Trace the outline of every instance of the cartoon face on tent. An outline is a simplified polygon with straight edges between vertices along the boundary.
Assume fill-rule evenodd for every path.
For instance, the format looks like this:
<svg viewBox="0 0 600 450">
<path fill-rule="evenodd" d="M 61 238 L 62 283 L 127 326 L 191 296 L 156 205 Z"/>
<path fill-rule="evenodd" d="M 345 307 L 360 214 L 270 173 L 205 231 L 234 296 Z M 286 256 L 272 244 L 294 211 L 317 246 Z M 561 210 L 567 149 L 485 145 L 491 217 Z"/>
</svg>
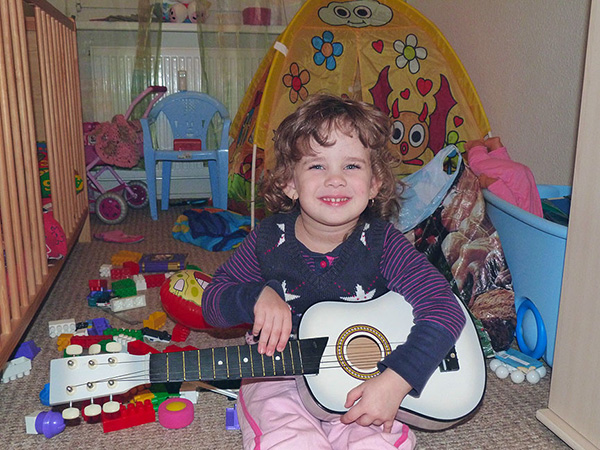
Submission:
<svg viewBox="0 0 600 450">
<path fill-rule="evenodd" d="M 399 178 L 418 170 L 446 145 L 454 144 L 461 148 L 467 140 L 482 138 L 489 130 L 488 122 L 476 92 L 464 68 L 448 43 L 436 27 L 419 12 L 401 0 L 361 0 L 339 1 L 308 0 L 278 38 L 263 60 L 241 104 L 231 129 L 233 141 L 230 151 L 229 193 L 233 209 L 246 212 L 238 206 L 249 203 L 253 172 L 257 181 L 274 163 L 273 132 L 284 118 L 296 109 L 310 94 L 323 91 L 372 103 L 391 117 L 393 129 L 390 145 L 400 163 L 395 172 Z"/>
</svg>

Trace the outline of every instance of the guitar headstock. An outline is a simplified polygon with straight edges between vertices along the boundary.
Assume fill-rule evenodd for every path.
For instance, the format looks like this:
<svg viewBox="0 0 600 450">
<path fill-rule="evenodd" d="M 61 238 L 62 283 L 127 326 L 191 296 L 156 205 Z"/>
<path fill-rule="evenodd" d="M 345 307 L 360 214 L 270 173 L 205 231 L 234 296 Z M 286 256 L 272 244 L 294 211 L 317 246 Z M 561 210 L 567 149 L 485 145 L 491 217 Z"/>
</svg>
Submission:
<svg viewBox="0 0 600 450">
<path fill-rule="evenodd" d="M 149 382 L 149 355 L 142 356 L 125 353 L 109 353 L 65 358 L 52 360 L 50 367 L 50 393 L 49 397 L 51 405 L 63 404 L 124 393 L 135 387 Z"/>
</svg>

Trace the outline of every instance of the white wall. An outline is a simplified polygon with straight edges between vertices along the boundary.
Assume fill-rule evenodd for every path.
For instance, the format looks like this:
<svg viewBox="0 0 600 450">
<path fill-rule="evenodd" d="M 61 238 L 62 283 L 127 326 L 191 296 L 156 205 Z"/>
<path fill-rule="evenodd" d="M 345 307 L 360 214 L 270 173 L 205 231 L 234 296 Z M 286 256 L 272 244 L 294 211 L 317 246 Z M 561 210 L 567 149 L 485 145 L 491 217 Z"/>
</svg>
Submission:
<svg viewBox="0 0 600 450">
<path fill-rule="evenodd" d="M 530 167 L 538 183 L 559 184 L 571 184 L 572 180 L 590 0 L 407 0 L 438 26 L 458 55 L 476 87 L 489 120 L 493 134 L 501 138 L 513 159 Z"/>
<path fill-rule="evenodd" d="M 572 178 L 590 0 L 406 0 L 437 25 L 461 59 L 477 90 L 489 119 L 493 135 L 501 137 L 513 159 L 531 167 L 538 183 L 571 184 Z M 64 1 L 71 8 L 75 0 L 49 0 L 59 8 Z M 283 3 L 300 3 L 299 1 L 285 0 Z"/>
</svg>

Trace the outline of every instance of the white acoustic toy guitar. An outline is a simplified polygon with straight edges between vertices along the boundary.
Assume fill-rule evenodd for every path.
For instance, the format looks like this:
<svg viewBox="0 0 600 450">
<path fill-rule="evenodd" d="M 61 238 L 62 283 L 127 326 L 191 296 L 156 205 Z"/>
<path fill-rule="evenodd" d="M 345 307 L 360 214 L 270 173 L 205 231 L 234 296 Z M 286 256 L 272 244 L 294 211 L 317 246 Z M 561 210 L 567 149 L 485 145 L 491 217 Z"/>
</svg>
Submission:
<svg viewBox="0 0 600 450">
<path fill-rule="evenodd" d="M 412 308 L 400 294 L 390 292 L 374 300 L 354 303 L 338 301 L 321 302 L 308 309 L 301 320 L 298 332 L 299 339 L 290 341 L 284 351 L 276 353 L 271 357 L 259 354 L 255 345 L 232 346 L 181 352 L 153 354 L 141 356 L 124 353 L 105 354 L 71 357 L 51 361 L 50 380 L 50 404 L 57 405 L 124 393 L 140 384 L 189 381 L 202 381 L 297 375 L 299 389 L 306 407 L 317 417 L 325 421 L 348 410 L 344 406 L 347 392 L 365 380 L 378 375 L 377 363 L 405 340 L 413 324 Z M 406 396 L 396 418 L 408 424 L 422 429 L 439 430 L 447 428 L 470 416 L 478 407 L 485 393 L 486 373 L 484 358 L 476 329 L 466 309 L 458 300 L 469 319 L 454 347 L 431 377 L 419 397 Z"/>
</svg>

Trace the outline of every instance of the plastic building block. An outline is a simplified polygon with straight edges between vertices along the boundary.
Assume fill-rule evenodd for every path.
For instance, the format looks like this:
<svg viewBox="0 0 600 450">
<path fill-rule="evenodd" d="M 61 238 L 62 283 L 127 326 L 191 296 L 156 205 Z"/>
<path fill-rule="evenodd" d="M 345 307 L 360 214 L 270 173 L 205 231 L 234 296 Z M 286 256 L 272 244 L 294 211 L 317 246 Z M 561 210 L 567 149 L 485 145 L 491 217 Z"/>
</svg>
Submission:
<svg viewBox="0 0 600 450">
<path fill-rule="evenodd" d="M 128 261 L 139 262 L 143 255 L 141 253 L 137 252 L 122 250 L 116 254 L 111 257 L 111 264 L 114 266 L 121 266 Z"/>
<path fill-rule="evenodd" d="M 112 296 L 112 290 L 104 290 L 102 291 L 93 291 L 88 294 L 87 298 L 88 306 L 93 307 L 99 306 L 98 303 L 104 303 L 109 301 Z"/>
<path fill-rule="evenodd" d="M 135 284 L 136 288 L 138 292 L 147 290 L 147 284 L 143 274 L 137 274 L 132 276 L 132 278 Z"/>
<path fill-rule="evenodd" d="M 116 280 L 124 279 L 130 276 L 131 274 L 128 269 L 122 268 L 115 268 L 111 269 L 110 274 L 111 279 Z"/>
<path fill-rule="evenodd" d="M 74 335 L 72 334 L 64 333 L 57 337 L 57 347 L 60 352 L 64 351 L 70 344 L 71 339 Z"/>
<path fill-rule="evenodd" d="M 33 360 L 41 350 L 40 348 L 36 346 L 33 340 L 31 340 L 22 343 L 17 350 L 15 354 L 14 358 L 18 358 L 24 356 L 32 360 Z"/>
<path fill-rule="evenodd" d="M 46 383 L 43 388 L 38 395 L 41 403 L 45 406 L 50 406 L 49 399 L 50 384 Z"/>
<path fill-rule="evenodd" d="M 121 334 L 113 336 L 114 341 L 120 344 L 121 344 L 122 347 L 127 348 L 128 348 L 129 343 L 130 343 L 136 340 L 137 339 L 133 337 L 125 334 Z"/>
<path fill-rule="evenodd" d="M 137 293 L 135 282 L 133 279 L 123 279 L 115 281 L 111 284 L 111 288 L 114 296 L 121 298 L 135 296 Z"/>
<path fill-rule="evenodd" d="M 143 333 L 139 330 L 125 329 L 107 328 L 104 332 L 105 335 L 116 336 L 118 336 L 122 334 L 128 336 L 132 337 L 139 340 L 143 340 Z"/>
<path fill-rule="evenodd" d="M 76 324 L 74 319 L 65 319 L 61 320 L 49 321 L 49 335 L 53 338 L 58 336 L 64 333 L 74 333 L 76 330 Z"/>
<path fill-rule="evenodd" d="M 138 308 L 146 306 L 146 299 L 144 294 L 140 294 L 135 296 L 111 299 L 110 306 L 113 312 L 118 312 Z"/>
<path fill-rule="evenodd" d="M 166 321 L 166 312 L 158 311 L 151 314 L 148 319 L 142 321 L 144 326 L 152 329 L 157 330 L 161 328 L 165 325 Z"/>
<path fill-rule="evenodd" d="M 87 330 L 90 325 L 91 324 L 87 321 L 82 321 L 84 322 L 77 322 L 76 325 L 76 332 L 81 330 L 86 329 Z"/>
<path fill-rule="evenodd" d="M 41 434 L 43 433 L 46 438 L 51 438 L 65 430 L 66 425 L 61 413 L 56 411 L 49 411 L 45 412 L 36 412 L 25 417 L 26 429 L 26 434 Z"/>
<path fill-rule="evenodd" d="M 89 335 L 101 335 L 105 332 L 103 331 L 107 329 L 111 326 L 106 318 L 96 318 L 91 320 L 92 324 L 90 331 L 89 329 Z"/>
<path fill-rule="evenodd" d="M 226 408 L 226 430 L 236 430 L 240 429 L 240 427 L 237 414 L 237 405 L 233 405 L 235 406 L 232 408 Z"/>
<path fill-rule="evenodd" d="M 147 327 L 143 327 L 141 331 L 145 339 L 146 339 L 152 342 L 156 341 L 165 342 L 167 343 L 171 341 L 171 336 L 168 332 L 164 331 L 158 331 Z"/>
<path fill-rule="evenodd" d="M 150 353 L 160 353 L 160 351 L 142 341 L 135 340 L 127 343 L 127 352 L 131 354 L 138 355 L 144 355 Z"/>
<path fill-rule="evenodd" d="M 102 278 L 103 277 L 107 278 L 110 277 L 110 273 L 113 268 L 114 267 L 110 264 L 104 264 L 100 266 L 99 273 Z"/>
<path fill-rule="evenodd" d="M 99 343 L 105 340 L 112 340 L 111 337 L 103 335 L 95 335 L 93 336 L 73 336 L 71 339 L 71 344 L 80 345 L 84 348 L 89 348 L 91 345 Z"/>
<path fill-rule="evenodd" d="M 183 382 L 180 387 L 179 392 L 180 396 L 190 401 L 197 405 L 199 397 L 199 393 L 197 389 L 197 382 Z"/>
<path fill-rule="evenodd" d="M 21 356 L 21 357 L 8 361 L 4 367 L 1 382 L 5 383 L 30 374 L 31 370 L 31 360 L 25 356 Z"/>
<path fill-rule="evenodd" d="M 147 400 L 142 403 L 137 403 L 126 405 L 121 405 L 119 412 L 114 414 L 108 414 L 102 411 L 102 417 L 103 431 L 106 433 L 133 427 L 139 425 L 156 421 L 156 415 L 151 401 Z M 116 417 L 110 417 L 114 415 Z"/>
<path fill-rule="evenodd" d="M 103 279 L 94 279 L 92 280 L 88 280 L 88 284 L 90 291 L 99 291 L 106 290 L 108 287 L 107 280 Z"/>
<path fill-rule="evenodd" d="M 190 334 L 191 330 L 183 325 L 180 324 L 176 324 L 173 329 L 172 336 L 172 341 L 179 342 L 184 342 Z"/>
<path fill-rule="evenodd" d="M 134 261 L 126 261 L 124 262 L 123 263 L 123 268 L 128 269 L 132 276 L 140 273 L 140 267 L 138 263 Z"/>
<path fill-rule="evenodd" d="M 145 280 L 148 288 L 161 287 L 162 285 L 165 281 L 165 274 L 160 273 L 158 274 L 148 274 L 144 275 Z"/>
<path fill-rule="evenodd" d="M 159 405 L 158 415 L 160 424 L 166 428 L 173 429 L 178 429 L 186 427 L 192 423 L 194 418 L 194 407 L 192 402 L 184 398 L 170 398 Z"/>
</svg>

